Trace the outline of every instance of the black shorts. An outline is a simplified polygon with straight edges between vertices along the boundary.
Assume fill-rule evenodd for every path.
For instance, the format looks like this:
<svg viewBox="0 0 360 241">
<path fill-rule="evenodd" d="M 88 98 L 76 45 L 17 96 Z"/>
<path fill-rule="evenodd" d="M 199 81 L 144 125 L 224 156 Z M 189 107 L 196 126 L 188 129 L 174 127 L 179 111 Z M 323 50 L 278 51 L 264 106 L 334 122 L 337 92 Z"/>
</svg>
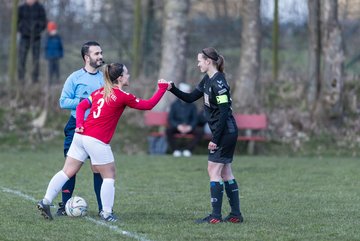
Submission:
<svg viewBox="0 0 360 241">
<path fill-rule="evenodd" d="M 237 141 L 238 134 L 236 133 L 230 133 L 232 134 L 227 134 L 222 136 L 218 145 L 218 147 L 215 151 L 211 151 L 209 150 L 208 160 L 212 162 L 219 163 L 227 164 L 232 162 Z"/>
</svg>

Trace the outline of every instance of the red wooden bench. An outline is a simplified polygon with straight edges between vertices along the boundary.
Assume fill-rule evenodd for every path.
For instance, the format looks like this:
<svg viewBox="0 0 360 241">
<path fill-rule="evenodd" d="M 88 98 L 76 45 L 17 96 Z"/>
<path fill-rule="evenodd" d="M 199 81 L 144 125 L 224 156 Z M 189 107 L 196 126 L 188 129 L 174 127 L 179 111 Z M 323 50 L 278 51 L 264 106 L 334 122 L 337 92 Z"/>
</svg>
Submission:
<svg viewBox="0 0 360 241">
<path fill-rule="evenodd" d="M 267 118 L 265 114 L 235 114 L 234 117 L 236 121 L 239 130 L 245 130 L 245 135 L 240 135 L 238 136 L 238 140 L 243 141 L 265 141 L 266 137 L 259 131 L 266 130 L 267 128 Z M 258 133 L 254 134 L 253 131 L 258 131 Z"/>
<path fill-rule="evenodd" d="M 158 127 L 156 131 L 150 131 L 149 136 L 159 137 L 160 136 L 164 136 L 165 134 L 165 129 L 168 125 L 168 112 L 167 112 L 166 112 L 146 111 L 144 115 L 144 122 L 146 126 L 153 127 Z M 176 138 L 185 138 L 189 139 L 193 138 L 193 134 L 180 134 L 180 133 L 175 135 Z"/>
<path fill-rule="evenodd" d="M 158 127 L 160 128 L 156 131 L 153 131 L 149 133 L 149 136 L 155 136 L 153 137 L 164 136 L 165 134 L 165 128 L 167 127 L 168 123 L 168 112 L 162 112 L 150 111 L 146 111 L 144 115 L 144 120 L 145 126 L 152 127 Z"/>
<path fill-rule="evenodd" d="M 251 154 L 254 152 L 254 148 L 255 142 L 261 142 L 266 141 L 266 136 L 265 138 L 264 132 L 267 128 L 267 116 L 264 114 L 233 114 L 236 121 L 239 131 L 238 141 L 249 141 L 248 149 L 248 153 Z M 145 125 L 154 129 L 147 135 L 155 137 L 165 136 L 165 130 L 168 124 L 168 112 L 146 111 L 144 115 L 144 121 Z M 193 134 L 177 134 L 176 137 L 179 138 L 193 138 Z M 211 135 L 204 135 L 204 139 L 211 140 Z M 154 128 L 152 127 L 156 127 L 156 131 Z"/>
</svg>

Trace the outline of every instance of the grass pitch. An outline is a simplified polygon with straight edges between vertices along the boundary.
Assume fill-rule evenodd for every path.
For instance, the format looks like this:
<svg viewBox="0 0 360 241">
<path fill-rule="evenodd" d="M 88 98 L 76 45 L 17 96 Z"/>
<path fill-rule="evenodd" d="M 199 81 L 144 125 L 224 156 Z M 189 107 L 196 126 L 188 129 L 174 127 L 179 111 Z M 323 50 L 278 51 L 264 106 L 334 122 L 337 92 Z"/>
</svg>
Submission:
<svg viewBox="0 0 360 241">
<path fill-rule="evenodd" d="M 245 220 L 243 224 L 222 223 L 217 225 L 195 224 L 194 220 L 205 216 L 210 212 L 209 183 L 206 169 L 207 165 L 206 156 L 194 156 L 190 158 L 174 158 L 170 156 L 149 156 L 143 155 L 125 156 L 120 153 L 115 153 L 117 172 L 115 205 L 114 210 L 121 220 L 116 224 L 105 224 L 98 219 L 95 196 L 93 191 L 92 176 L 88 162 L 84 165 L 77 177 L 75 194 L 85 198 L 89 205 L 89 215 L 85 218 L 56 217 L 51 222 L 43 219 L 36 208 L 36 201 L 43 197 L 49 180 L 62 166 L 64 161 L 61 148 L 42 150 L 0 150 L 0 201 L 1 205 L 0 232 L 0 240 L 60 240 L 76 241 L 83 240 L 212 240 L 315 240 L 360 240 L 360 193 L 359 160 L 352 158 L 331 157 L 322 159 L 316 158 L 260 157 L 236 156 L 233 165 L 234 172 L 240 186 L 241 207 Z M 224 195 L 223 208 L 223 216 L 227 215 L 229 206 Z M 54 203 L 60 202 L 60 193 Z"/>
</svg>

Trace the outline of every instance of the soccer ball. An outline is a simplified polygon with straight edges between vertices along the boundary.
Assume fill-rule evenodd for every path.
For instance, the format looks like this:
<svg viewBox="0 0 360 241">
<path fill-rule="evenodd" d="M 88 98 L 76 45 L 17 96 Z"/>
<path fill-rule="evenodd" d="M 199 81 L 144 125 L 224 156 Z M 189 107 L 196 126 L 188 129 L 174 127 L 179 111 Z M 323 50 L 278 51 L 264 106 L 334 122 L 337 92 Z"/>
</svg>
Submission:
<svg viewBox="0 0 360 241">
<path fill-rule="evenodd" d="M 65 210 L 67 215 L 71 217 L 81 217 L 86 215 L 87 213 L 88 206 L 86 202 L 83 198 L 78 196 L 74 196 L 68 200 L 65 206 Z"/>
</svg>

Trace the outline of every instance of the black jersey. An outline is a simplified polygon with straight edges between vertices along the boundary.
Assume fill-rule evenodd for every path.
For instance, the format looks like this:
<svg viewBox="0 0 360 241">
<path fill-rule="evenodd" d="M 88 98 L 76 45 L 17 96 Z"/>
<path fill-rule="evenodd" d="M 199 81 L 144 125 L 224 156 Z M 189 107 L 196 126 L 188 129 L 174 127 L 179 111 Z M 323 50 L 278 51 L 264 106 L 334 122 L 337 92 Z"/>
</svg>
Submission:
<svg viewBox="0 0 360 241">
<path fill-rule="evenodd" d="M 218 144 L 221 137 L 223 135 L 231 133 L 237 133 L 238 129 L 234 118 L 232 114 L 232 110 L 231 105 L 232 101 L 230 93 L 230 88 L 227 82 L 223 73 L 218 72 L 211 78 L 206 74 L 202 80 L 196 88 L 203 93 L 203 99 L 206 118 L 207 120 L 213 135 L 213 142 Z"/>
</svg>

